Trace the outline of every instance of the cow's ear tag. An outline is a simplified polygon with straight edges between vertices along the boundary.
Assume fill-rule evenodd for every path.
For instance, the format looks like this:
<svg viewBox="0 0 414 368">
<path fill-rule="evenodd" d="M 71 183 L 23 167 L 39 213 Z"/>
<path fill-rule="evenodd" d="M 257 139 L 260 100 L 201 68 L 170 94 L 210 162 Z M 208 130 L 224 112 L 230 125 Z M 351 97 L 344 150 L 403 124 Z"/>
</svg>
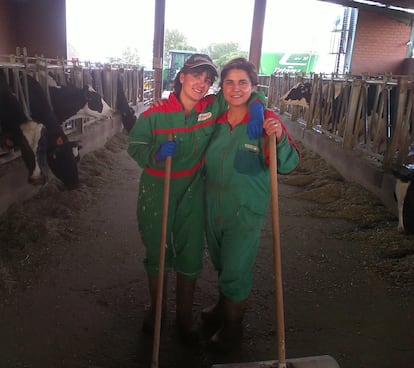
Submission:
<svg viewBox="0 0 414 368">
<path fill-rule="evenodd" d="M 58 145 L 62 145 L 64 143 L 62 137 L 58 137 L 56 140 L 56 144 Z"/>
</svg>

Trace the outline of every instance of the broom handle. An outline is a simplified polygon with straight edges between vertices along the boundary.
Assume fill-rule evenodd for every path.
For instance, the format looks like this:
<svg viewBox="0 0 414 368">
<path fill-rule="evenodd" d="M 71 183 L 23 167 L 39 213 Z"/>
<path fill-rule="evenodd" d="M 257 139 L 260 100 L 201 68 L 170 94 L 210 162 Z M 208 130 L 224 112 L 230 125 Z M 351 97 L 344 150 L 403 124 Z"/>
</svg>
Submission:
<svg viewBox="0 0 414 368">
<path fill-rule="evenodd" d="M 273 238 L 274 261 L 275 283 L 276 307 L 277 336 L 278 344 L 278 368 L 286 368 L 285 334 L 284 317 L 283 289 L 282 276 L 281 250 L 280 243 L 279 215 L 278 192 L 277 169 L 277 160 L 276 137 L 274 133 L 269 137 L 270 141 L 270 175 L 271 197 L 272 228 Z"/>
<path fill-rule="evenodd" d="M 155 315 L 154 332 L 153 348 L 152 363 L 151 368 L 158 368 L 159 364 L 159 355 L 160 337 L 161 323 L 162 305 L 164 282 L 164 273 L 165 255 L 167 232 L 169 197 L 171 170 L 171 165 L 172 157 L 167 155 L 165 166 L 164 188 L 163 197 L 162 222 L 160 246 L 159 263 L 158 275 L 157 294 Z M 171 132 L 168 136 L 168 141 L 172 141 L 172 135 Z"/>
</svg>

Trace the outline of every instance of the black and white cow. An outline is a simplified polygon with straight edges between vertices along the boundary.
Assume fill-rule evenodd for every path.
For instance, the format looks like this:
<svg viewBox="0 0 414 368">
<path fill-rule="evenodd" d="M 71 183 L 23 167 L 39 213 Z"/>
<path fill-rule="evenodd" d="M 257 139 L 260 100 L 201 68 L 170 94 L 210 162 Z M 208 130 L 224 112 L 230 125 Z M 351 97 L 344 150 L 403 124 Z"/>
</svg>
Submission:
<svg viewBox="0 0 414 368">
<path fill-rule="evenodd" d="M 308 82 L 299 82 L 290 89 L 280 98 L 281 104 L 301 106 L 307 108 L 309 107 L 312 95 L 312 83 Z M 336 99 L 337 100 L 341 93 L 341 88 L 340 84 L 336 83 L 334 85 L 334 103 Z M 328 86 L 324 84 L 323 88 L 324 94 L 327 90 Z"/>
<path fill-rule="evenodd" d="M 406 166 L 402 166 L 399 170 L 394 170 L 393 173 L 396 180 L 395 189 L 395 197 L 397 201 L 398 215 L 398 231 L 407 234 L 414 234 L 414 165 L 410 165 Z"/>
<path fill-rule="evenodd" d="M 310 101 L 311 101 L 312 87 L 311 83 L 307 82 L 304 83 L 300 82 L 295 85 L 280 98 L 281 103 L 289 105 L 294 105 L 298 106 L 309 107 Z"/>
<path fill-rule="evenodd" d="M 46 149 L 46 143 L 44 133 L 44 126 L 28 118 L 22 106 L 15 95 L 11 91 L 7 83 L 3 69 L 0 69 L 0 123 L 4 141 L 1 145 L 9 151 L 16 145 L 20 148 L 22 158 L 29 173 L 28 182 L 34 185 L 43 184 L 45 183 L 47 176 Z"/>
<path fill-rule="evenodd" d="M 79 160 L 78 147 L 78 142 L 71 142 L 65 134 L 61 125 L 54 112 L 50 106 L 45 93 L 43 89 L 36 79 L 28 75 L 27 77 L 31 116 L 34 120 L 42 123 L 45 127 L 46 147 L 47 162 L 50 169 L 56 177 L 62 181 L 68 189 L 76 189 L 79 185 L 79 177 L 77 164 Z"/>
<path fill-rule="evenodd" d="M 129 105 L 123 90 L 122 82 L 120 76 L 118 76 L 117 83 L 116 110 L 121 113 L 121 120 L 125 130 L 129 133 L 135 123 L 137 118 L 133 109 Z"/>
<path fill-rule="evenodd" d="M 360 90 L 356 89 L 360 95 L 360 100 L 355 108 L 354 113 L 360 115 L 356 117 L 354 132 L 360 142 L 365 144 L 369 141 L 373 142 L 373 148 L 383 152 L 386 148 L 386 127 L 390 127 L 393 123 L 395 100 L 395 88 L 382 88 L 382 83 L 377 85 L 374 81 L 362 85 Z M 352 92 L 353 88 L 344 83 L 335 81 L 331 84 L 323 83 L 317 93 L 319 98 L 315 99 L 317 106 L 318 115 L 326 126 L 331 126 L 339 132 L 343 132 L 345 128 L 345 124 L 347 115 L 344 109 L 352 98 Z M 283 95 L 280 99 L 281 106 L 288 105 L 301 106 L 305 108 L 309 108 L 312 95 L 312 84 L 308 82 L 304 83 L 298 83 Z M 386 118 L 386 125 L 381 122 Z M 345 103 L 346 105 L 340 106 Z"/>
<path fill-rule="evenodd" d="M 77 164 L 79 159 L 77 142 L 70 142 L 51 108 L 44 90 L 34 78 L 27 76 L 31 118 L 26 115 L 23 108 L 8 85 L 4 72 L 1 68 L 0 77 L 1 100 L 0 107 L 1 113 L 0 117 L 2 132 L 10 143 L 11 141 L 20 148 L 23 159 L 29 172 L 29 182 L 33 184 L 40 184 L 46 182 L 48 169 L 59 179 L 63 182 L 67 189 L 76 189 L 79 185 L 79 178 Z"/>
<path fill-rule="evenodd" d="M 98 93 L 89 85 L 79 88 L 72 85 L 60 86 L 50 77 L 48 77 L 48 81 L 49 91 L 52 107 L 59 122 L 62 123 L 70 118 L 92 117 L 99 118 L 109 118 L 112 114 L 112 109 Z"/>
</svg>

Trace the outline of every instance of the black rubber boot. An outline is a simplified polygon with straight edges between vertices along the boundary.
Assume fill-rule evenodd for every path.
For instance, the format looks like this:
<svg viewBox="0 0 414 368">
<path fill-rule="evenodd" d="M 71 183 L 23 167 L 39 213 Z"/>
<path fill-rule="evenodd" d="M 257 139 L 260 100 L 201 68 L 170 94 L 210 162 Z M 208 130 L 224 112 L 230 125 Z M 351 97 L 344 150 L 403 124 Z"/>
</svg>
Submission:
<svg viewBox="0 0 414 368">
<path fill-rule="evenodd" d="M 244 301 L 238 302 L 234 302 L 224 297 L 224 320 L 221 326 L 215 334 L 211 337 L 210 342 L 213 348 L 224 352 L 228 352 L 240 346 L 241 341 L 243 332 L 243 327 L 242 323 L 244 311 Z"/>
<path fill-rule="evenodd" d="M 142 331 L 146 334 L 153 335 L 154 331 L 155 319 L 155 313 L 157 296 L 158 282 L 158 276 L 152 276 L 148 275 L 148 283 L 151 303 L 150 308 L 147 312 L 143 320 L 142 327 Z M 167 284 L 168 280 L 167 276 L 164 277 L 163 292 L 162 308 L 161 319 L 161 329 L 165 322 L 167 314 L 167 302 L 166 304 L 167 296 Z"/>
<path fill-rule="evenodd" d="M 222 293 L 220 293 L 219 298 L 216 304 L 211 305 L 205 308 L 201 312 L 201 317 L 203 324 L 204 328 L 212 333 L 218 330 L 224 320 L 224 297 Z"/>
<path fill-rule="evenodd" d="M 177 273 L 176 307 L 177 331 L 179 337 L 184 343 L 192 345 L 199 342 L 200 337 L 198 331 L 193 326 L 193 318 L 192 313 L 193 299 L 196 281 L 195 279 L 188 279 Z"/>
</svg>

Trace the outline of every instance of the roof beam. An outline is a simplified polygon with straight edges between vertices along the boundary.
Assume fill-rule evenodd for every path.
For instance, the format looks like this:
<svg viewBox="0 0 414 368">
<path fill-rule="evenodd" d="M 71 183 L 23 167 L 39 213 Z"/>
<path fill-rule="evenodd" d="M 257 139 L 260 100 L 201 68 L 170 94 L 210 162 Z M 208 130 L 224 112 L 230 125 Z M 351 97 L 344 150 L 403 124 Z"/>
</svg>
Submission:
<svg viewBox="0 0 414 368">
<path fill-rule="evenodd" d="M 338 4 L 347 7 L 356 8 L 372 12 L 376 12 L 386 16 L 388 16 L 404 22 L 405 23 L 409 22 L 414 20 L 414 14 L 407 11 L 400 10 L 388 8 L 392 5 L 387 4 L 383 7 L 381 6 L 368 4 L 357 2 L 353 0 L 318 0 L 320 1 Z M 411 10 L 410 8 L 406 10 Z"/>
</svg>

